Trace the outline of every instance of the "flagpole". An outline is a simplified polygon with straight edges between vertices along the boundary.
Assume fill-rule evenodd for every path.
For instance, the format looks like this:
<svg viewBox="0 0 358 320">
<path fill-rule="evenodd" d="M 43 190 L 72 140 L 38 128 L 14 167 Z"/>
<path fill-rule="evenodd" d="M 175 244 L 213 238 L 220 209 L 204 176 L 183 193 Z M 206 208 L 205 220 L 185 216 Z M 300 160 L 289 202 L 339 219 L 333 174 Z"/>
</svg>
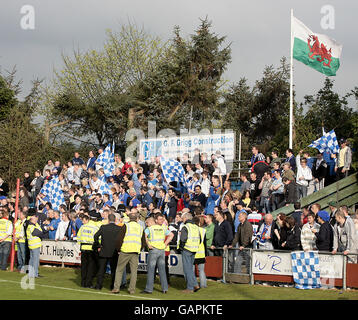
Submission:
<svg viewBox="0 0 358 320">
<path fill-rule="evenodd" d="M 290 46 L 291 44 L 290 51 L 290 102 L 289 121 L 289 148 L 292 149 L 293 139 L 293 9 L 291 9 L 291 33 Z"/>
</svg>

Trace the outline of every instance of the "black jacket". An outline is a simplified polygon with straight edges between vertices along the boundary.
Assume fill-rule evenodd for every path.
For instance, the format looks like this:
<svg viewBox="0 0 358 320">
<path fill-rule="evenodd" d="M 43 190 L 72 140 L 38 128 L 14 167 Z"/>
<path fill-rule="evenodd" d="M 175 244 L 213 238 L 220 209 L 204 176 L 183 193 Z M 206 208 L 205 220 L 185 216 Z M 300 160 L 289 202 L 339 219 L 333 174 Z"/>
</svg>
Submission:
<svg viewBox="0 0 358 320">
<path fill-rule="evenodd" d="M 290 182 L 290 183 L 284 186 L 284 192 L 285 204 L 293 204 L 298 201 L 297 200 L 296 183 L 293 181 Z"/>
<path fill-rule="evenodd" d="M 212 244 L 216 247 L 222 247 L 225 245 L 231 245 L 234 237 L 232 227 L 230 223 L 226 220 L 225 220 L 219 225 L 220 224 L 215 224 L 214 234 L 214 238 Z"/>
<path fill-rule="evenodd" d="M 171 197 L 169 202 L 167 203 L 168 209 L 169 207 L 169 212 L 168 216 L 171 217 L 175 218 L 177 211 L 177 199 L 176 201 L 175 197 Z"/>
<path fill-rule="evenodd" d="M 300 241 L 301 235 L 301 230 L 297 224 L 291 229 L 288 229 L 287 232 L 286 244 L 285 245 L 283 248 L 287 250 L 293 250 L 291 251 L 297 250 L 301 250 L 301 239 Z"/>
<path fill-rule="evenodd" d="M 4 181 L 0 187 L 0 189 L 3 189 L 1 190 L 0 191 L 0 196 L 6 196 L 7 198 L 9 191 L 9 187 L 7 183 L 5 182 Z"/>
<path fill-rule="evenodd" d="M 24 178 L 23 183 L 24 186 L 28 192 L 31 192 L 32 186 L 31 187 L 32 178 L 30 177 L 26 177 L 28 178 Z"/>
<path fill-rule="evenodd" d="M 109 223 L 109 224 L 101 226 L 94 236 L 93 250 L 97 250 L 98 248 L 102 248 L 99 252 L 99 257 L 103 257 L 108 258 L 112 257 L 117 251 L 116 246 L 116 242 L 119 234 L 120 228 L 120 227 L 113 223 Z M 101 237 L 101 243 L 99 243 L 99 237 Z"/>
<path fill-rule="evenodd" d="M 312 166 L 312 175 L 313 177 L 318 179 L 319 181 L 326 177 L 327 171 L 327 164 L 325 160 L 322 160 L 318 168 L 316 170 L 316 166 L 317 160 L 316 158 Z"/>
<path fill-rule="evenodd" d="M 287 228 L 285 227 L 278 228 L 280 227 L 275 223 L 275 224 L 272 228 L 273 233 L 272 234 L 272 242 L 274 249 L 282 250 L 284 248 L 280 245 L 282 245 L 282 243 L 286 241 L 287 237 Z M 279 233 L 280 238 L 279 240 L 274 231 L 274 230 L 276 230 L 277 229 Z"/>
<path fill-rule="evenodd" d="M 318 250 L 321 251 L 327 251 L 331 252 L 333 248 L 333 238 L 334 236 L 333 229 L 329 222 L 324 222 L 321 226 L 319 232 L 316 233 L 316 245 Z"/>
</svg>

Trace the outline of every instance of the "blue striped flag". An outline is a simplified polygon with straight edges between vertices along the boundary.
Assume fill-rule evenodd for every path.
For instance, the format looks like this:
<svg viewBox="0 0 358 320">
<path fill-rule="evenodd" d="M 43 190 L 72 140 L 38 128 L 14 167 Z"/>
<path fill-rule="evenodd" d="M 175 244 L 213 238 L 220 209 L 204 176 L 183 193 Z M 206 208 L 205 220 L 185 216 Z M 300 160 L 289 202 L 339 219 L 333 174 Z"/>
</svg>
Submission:
<svg viewBox="0 0 358 320">
<path fill-rule="evenodd" d="M 179 161 L 171 159 L 166 159 L 162 157 L 160 159 L 161 166 L 163 173 L 163 175 L 165 179 L 168 184 L 171 182 L 179 182 L 183 184 L 185 186 L 187 186 L 188 181 L 185 177 L 185 173 L 184 169 Z"/>
<path fill-rule="evenodd" d="M 113 175 L 115 159 L 114 161 L 114 145 L 113 143 L 113 148 L 111 148 L 111 144 L 108 144 L 108 145 L 102 153 L 98 156 L 97 161 L 100 166 L 103 167 L 104 171 L 106 177 L 109 177 Z"/>
<path fill-rule="evenodd" d="M 294 280 L 297 289 L 312 289 L 321 287 L 320 274 L 320 269 L 318 253 L 313 251 L 303 252 L 305 251 L 297 251 L 291 253 L 292 272 Z"/>
<path fill-rule="evenodd" d="M 65 203 L 64 194 L 59 180 L 57 176 L 55 176 L 43 186 L 39 193 L 41 193 L 48 197 L 49 201 L 51 204 L 53 209 L 55 210 L 59 210 L 60 205 Z"/>
<path fill-rule="evenodd" d="M 335 154 L 339 152 L 339 146 L 336 135 L 333 129 L 329 132 L 324 132 L 323 136 L 316 140 L 312 142 L 309 146 L 309 147 L 318 149 L 320 153 L 326 152 Z"/>
</svg>

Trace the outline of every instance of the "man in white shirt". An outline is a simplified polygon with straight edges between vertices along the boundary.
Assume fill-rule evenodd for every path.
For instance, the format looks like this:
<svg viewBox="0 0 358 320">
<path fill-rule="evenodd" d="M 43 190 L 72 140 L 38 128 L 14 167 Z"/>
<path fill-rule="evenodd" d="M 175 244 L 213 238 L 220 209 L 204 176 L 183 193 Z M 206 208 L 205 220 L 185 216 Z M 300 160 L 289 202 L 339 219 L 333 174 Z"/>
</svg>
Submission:
<svg viewBox="0 0 358 320">
<path fill-rule="evenodd" d="M 302 149 L 296 157 L 297 173 L 296 177 L 297 191 L 297 200 L 299 200 L 302 198 L 307 196 L 307 193 L 309 182 L 313 179 L 311 170 L 307 165 L 307 159 L 303 158 L 301 160 L 300 156 L 302 152 Z"/>
<path fill-rule="evenodd" d="M 202 193 L 204 193 L 206 197 L 208 197 L 210 189 L 211 184 L 209 178 L 208 179 L 208 174 L 205 170 L 204 172 L 203 170 L 201 183 Z"/>
<path fill-rule="evenodd" d="M 62 219 L 58 226 L 56 233 L 55 238 L 56 241 L 60 240 L 67 240 L 66 233 L 69 223 L 69 214 L 70 213 L 66 212 L 62 214 Z"/>
<path fill-rule="evenodd" d="M 68 164 L 67 175 L 67 179 L 70 185 L 71 186 L 74 182 L 74 169 L 73 165 L 71 161 L 69 161 Z"/>
<path fill-rule="evenodd" d="M 93 174 L 91 177 L 91 178 L 89 182 L 91 189 L 94 192 L 98 192 L 99 189 L 101 185 L 101 181 L 100 180 L 96 174 Z"/>
<path fill-rule="evenodd" d="M 227 170 L 225 161 L 222 155 L 220 150 L 217 150 L 216 153 L 216 158 L 218 162 L 218 168 L 220 169 L 220 173 L 222 176 L 223 184 L 226 179 L 227 174 Z"/>
</svg>

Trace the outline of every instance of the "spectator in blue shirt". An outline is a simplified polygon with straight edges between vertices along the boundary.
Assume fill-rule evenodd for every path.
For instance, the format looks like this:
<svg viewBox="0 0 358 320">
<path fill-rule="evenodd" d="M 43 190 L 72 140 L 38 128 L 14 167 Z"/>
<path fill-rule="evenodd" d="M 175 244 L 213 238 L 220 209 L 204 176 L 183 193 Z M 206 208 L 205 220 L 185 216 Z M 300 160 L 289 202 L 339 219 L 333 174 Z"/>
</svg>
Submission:
<svg viewBox="0 0 358 320">
<path fill-rule="evenodd" d="M 153 200 L 149 193 L 148 192 L 148 188 L 144 186 L 140 189 L 141 194 L 140 199 L 141 203 L 147 207 L 148 208 L 150 203 L 154 202 L 153 201 Z"/>
<path fill-rule="evenodd" d="M 110 199 L 109 194 L 105 193 L 104 195 L 103 193 L 103 200 L 104 202 L 103 207 L 107 207 L 105 206 L 111 207 L 112 205 L 112 201 Z"/>
<path fill-rule="evenodd" d="M 154 173 L 152 172 L 150 172 L 148 176 L 147 183 L 147 184 L 149 188 L 152 184 L 152 186 L 157 186 L 155 185 L 159 182 L 158 181 L 154 176 Z"/>
<path fill-rule="evenodd" d="M 95 158 L 94 153 L 91 149 L 91 151 L 89 151 L 89 158 L 87 162 L 87 171 L 90 168 L 96 169 L 96 156 Z"/>
<path fill-rule="evenodd" d="M 294 173 L 296 170 L 296 158 L 293 153 L 293 150 L 289 148 L 289 149 L 286 150 L 286 157 L 287 157 L 285 161 L 283 162 L 289 162 L 292 170 Z"/>
<path fill-rule="evenodd" d="M 59 211 L 53 211 L 54 217 L 51 221 L 48 228 L 49 232 L 49 239 L 55 240 L 56 230 L 57 232 L 58 224 L 60 223 L 61 219 L 60 220 L 60 215 Z"/>
<path fill-rule="evenodd" d="M 213 176 L 212 178 L 212 182 L 213 186 L 210 187 L 209 193 L 206 204 L 205 210 L 205 214 L 214 214 L 214 210 L 215 206 L 218 206 L 220 198 L 219 189 L 220 185 L 220 181 L 218 176 Z"/>
<path fill-rule="evenodd" d="M 81 158 L 79 153 L 77 152 L 74 153 L 74 158 L 72 159 L 72 163 L 73 165 L 78 164 L 80 167 L 83 163 L 84 165 L 84 160 Z"/>
<path fill-rule="evenodd" d="M 246 207 L 245 203 L 241 200 L 239 200 L 236 205 L 236 209 L 237 209 L 235 216 L 234 223 L 234 229 L 236 234 L 238 227 L 240 223 L 239 219 L 239 215 L 242 211 L 243 212 L 247 214 L 246 210 L 243 209 Z"/>
</svg>

